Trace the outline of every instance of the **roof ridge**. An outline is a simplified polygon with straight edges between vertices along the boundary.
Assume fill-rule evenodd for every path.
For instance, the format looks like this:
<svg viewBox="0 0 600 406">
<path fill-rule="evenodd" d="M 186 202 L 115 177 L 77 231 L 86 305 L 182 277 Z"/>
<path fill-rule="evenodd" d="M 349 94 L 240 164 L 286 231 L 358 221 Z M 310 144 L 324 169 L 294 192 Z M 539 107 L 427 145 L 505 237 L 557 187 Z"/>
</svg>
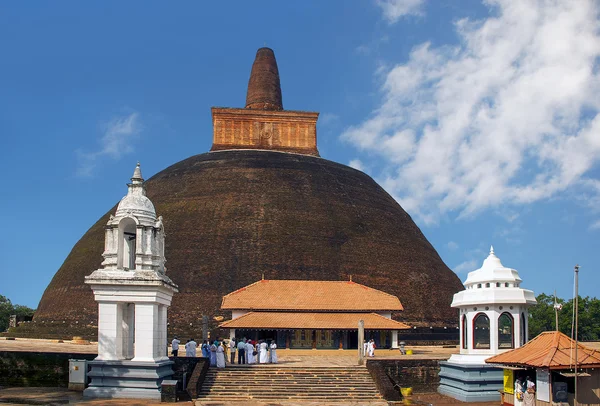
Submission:
<svg viewBox="0 0 600 406">
<path fill-rule="evenodd" d="M 242 291 L 246 290 L 246 289 L 263 281 L 263 279 L 262 279 L 242 287 L 238 289 L 223 296 L 223 299 L 230 296 Z"/>
</svg>

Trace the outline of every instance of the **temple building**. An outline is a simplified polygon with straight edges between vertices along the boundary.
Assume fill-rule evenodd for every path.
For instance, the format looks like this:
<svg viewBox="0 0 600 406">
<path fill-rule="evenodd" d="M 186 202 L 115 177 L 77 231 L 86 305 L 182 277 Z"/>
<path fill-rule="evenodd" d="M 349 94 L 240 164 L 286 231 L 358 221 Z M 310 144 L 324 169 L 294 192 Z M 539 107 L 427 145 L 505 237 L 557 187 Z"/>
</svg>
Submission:
<svg viewBox="0 0 600 406">
<path fill-rule="evenodd" d="M 259 48 L 249 78 L 245 104 L 240 108 L 212 107 L 213 141 L 210 152 L 194 155 L 159 172 L 145 182 L 148 196 L 164 217 L 165 247 L 169 254 L 169 275 L 180 291 L 174 298 L 168 314 L 169 335 L 200 336 L 203 316 L 209 319 L 209 330 L 216 335 L 220 319 L 229 317 L 229 311 L 220 307 L 223 296 L 259 280 L 263 272 L 268 280 L 347 281 L 351 274 L 355 282 L 402 299 L 405 310 L 384 309 L 392 319 L 424 330 L 437 329 L 457 331 L 457 310 L 450 307 L 453 294 L 462 289 L 461 281 L 446 265 L 412 219 L 392 197 L 366 173 L 320 157 L 317 142 L 317 112 L 284 109 L 278 68 L 273 49 Z M 88 271 L 101 267 L 106 226 L 115 210 L 114 206 L 98 219 L 74 246 L 44 292 L 32 322 L 15 329 L 13 334 L 52 338 L 68 338 L 76 335 L 96 339 L 98 306 L 84 279 Z M 133 255 L 144 241 L 132 240 L 118 263 L 129 268 L 136 266 Z M 137 239 L 131 224 L 125 231 Z M 67 291 L 71 300 L 63 300 Z"/>
<path fill-rule="evenodd" d="M 232 312 L 232 319 L 221 324 L 220 327 L 230 329 L 230 337 L 274 340 L 279 348 L 320 349 L 343 349 L 358 348 L 358 322 L 363 319 L 366 339 L 373 339 L 378 348 L 398 348 L 398 330 L 410 329 L 408 325 L 391 319 L 392 312 L 402 311 L 403 307 L 397 297 L 352 281 L 263 280 L 264 279 L 224 296 L 221 308 Z"/>
</svg>

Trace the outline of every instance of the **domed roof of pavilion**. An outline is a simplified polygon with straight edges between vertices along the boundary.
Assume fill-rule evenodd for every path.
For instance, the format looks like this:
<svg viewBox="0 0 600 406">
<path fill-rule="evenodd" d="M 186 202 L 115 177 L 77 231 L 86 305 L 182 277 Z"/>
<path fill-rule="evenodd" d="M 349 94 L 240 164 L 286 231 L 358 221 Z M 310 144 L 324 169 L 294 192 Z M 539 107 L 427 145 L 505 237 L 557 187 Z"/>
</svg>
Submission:
<svg viewBox="0 0 600 406">
<path fill-rule="evenodd" d="M 489 255 L 484 261 L 481 268 L 469 273 L 467 279 L 464 283 L 465 289 L 455 294 L 452 303 L 452 307 L 462 307 L 483 304 L 493 304 L 497 303 L 506 304 L 521 304 L 532 305 L 536 304 L 535 296 L 533 291 L 520 287 L 522 280 L 519 276 L 518 272 L 514 269 L 503 266 L 499 258 L 495 254 L 492 246 Z"/>
<path fill-rule="evenodd" d="M 469 273 L 467 278 L 464 284 L 467 288 L 475 284 L 482 283 L 496 283 L 498 282 L 503 284 L 508 283 L 518 286 L 522 280 L 519 276 L 517 270 L 505 267 L 501 262 L 499 258 L 495 255 L 493 247 L 491 247 L 489 255 L 484 261 L 481 268 L 478 269 Z"/>
<path fill-rule="evenodd" d="M 144 183 L 140 167 L 140 163 L 138 162 L 131 179 L 132 183 L 127 186 L 129 186 L 127 195 L 123 197 L 117 206 L 116 214 L 117 216 L 124 215 L 129 212 L 139 215 L 144 215 L 152 218 L 156 217 L 155 207 L 149 198 L 144 193 L 143 188 L 136 188 L 131 186 Z"/>
<path fill-rule="evenodd" d="M 450 306 L 453 294 L 462 289 L 461 281 L 444 263 L 418 227 L 400 205 L 367 174 L 344 165 L 320 158 L 316 145 L 316 124 L 318 113 L 283 110 L 278 70 L 272 50 L 260 49 L 250 78 L 246 109 L 213 108 L 213 147 L 210 152 L 192 156 L 159 172 L 145 183 L 147 194 L 156 208 L 156 213 L 163 216 L 166 235 L 167 274 L 180 288 L 169 310 L 170 331 L 199 331 L 201 315 L 231 317 L 220 308 L 222 297 L 261 278 L 263 274 L 267 279 L 329 281 L 350 280 L 401 298 L 404 309 L 393 314 L 393 318 L 418 325 L 456 325 L 457 313 Z M 75 245 L 45 291 L 34 318 L 39 321 L 92 323 L 97 318 L 97 307 L 90 289 L 84 283 L 84 277 L 100 267 L 104 245 L 104 227 L 116 207 L 113 207 L 92 226 Z M 119 205 L 119 210 L 126 208 L 129 203 L 127 196 Z"/>
</svg>

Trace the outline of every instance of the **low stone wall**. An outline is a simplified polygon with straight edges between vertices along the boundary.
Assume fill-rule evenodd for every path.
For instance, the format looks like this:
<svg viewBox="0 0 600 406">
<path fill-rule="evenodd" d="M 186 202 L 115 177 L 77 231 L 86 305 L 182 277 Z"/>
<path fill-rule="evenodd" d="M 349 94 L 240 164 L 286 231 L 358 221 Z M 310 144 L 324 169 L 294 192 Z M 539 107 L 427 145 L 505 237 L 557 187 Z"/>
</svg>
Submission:
<svg viewBox="0 0 600 406">
<path fill-rule="evenodd" d="M 173 368 L 174 374 L 172 379 L 178 381 L 177 388 L 177 397 L 181 400 L 190 400 L 193 398 L 197 397 L 197 393 L 202 385 L 206 375 L 209 365 L 209 359 L 201 357 L 170 357 L 170 360 L 174 362 Z M 186 378 L 186 387 L 183 386 L 184 373 Z"/>
<path fill-rule="evenodd" d="M 92 360 L 97 356 L 96 354 L 72 353 L 32 352 L 0 351 L 0 386 L 33 386 L 68 387 L 69 371 L 69 359 Z"/>
<path fill-rule="evenodd" d="M 382 395 L 388 400 L 397 400 L 398 388 L 394 388 L 394 383 L 400 387 L 405 388 L 411 387 L 415 393 L 430 393 L 437 392 L 440 380 L 439 374 L 440 368 L 440 360 L 402 359 L 393 360 L 379 359 L 369 359 L 366 364 L 369 371 Z"/>
<path fill-rule="evenodd" d="M 94 360 L 98 354 L 78 353 L 36 352 L 0 351 L 0 387 L 67 387 L 69 378 L 69 359 L 86 360 Z M 198 382 L 193 383 L 201 385 L 206 375 L 205 371 L 208 367 L 208 359 L 200 357 L 171 357 L 170 360 L 174 362 L 173 368 L 174 374 L 172 379 L 179 380 L 177 390 L 179 395 L 186 393 L 186 388 L 182 387 L 184 372 L 188 383 L 192 378 L 193 373 L 197 365 L 201 373 L 194 377 Z"/>
</svg>

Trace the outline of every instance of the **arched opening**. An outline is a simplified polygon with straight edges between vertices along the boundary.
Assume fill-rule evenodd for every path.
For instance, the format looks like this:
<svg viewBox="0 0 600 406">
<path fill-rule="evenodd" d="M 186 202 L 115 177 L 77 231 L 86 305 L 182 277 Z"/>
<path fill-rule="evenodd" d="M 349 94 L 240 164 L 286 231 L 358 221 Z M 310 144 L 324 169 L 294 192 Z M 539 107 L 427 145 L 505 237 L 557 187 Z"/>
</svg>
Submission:
<svg viewBox="0 0 600 406">
<path fill-rule="evenodd" d="M 473 322 L 473 349 L 490 349 L 490 320 L 488 316 L 484 313 L 479 313 L 474 317 Z"/>
<path fill-rule="evenodd" d="M 526 320 L 524 312 L 522 314 L 521 312 L 520 333 L 520 346 L 524 345 L 527 341 L 527 335 Z"/>
<path fill-rule="evenodd" d="M 467 349 L 468 347 L 468 342 L 467 321 L 467 317 L 468 316 L 464 315 L 462 317 L 462 347 L 463 349 Z"/>
<path fill-rule="evenodd" d="M 512 316 L 508 313 L 504 312 L 499 316 L 498 321 L 498 349 L 509 349 L 514 348 L 514 321 Z"/>
<path fill-rule="evenodd" d="M 135 268 L 136 235 L 136 224 L 134 220 L 130 218 L 124 218 L 119 224 L 119 234 L 118 255 L 117 266 L 118 268 L 134 270 Z"/>
</svg>

